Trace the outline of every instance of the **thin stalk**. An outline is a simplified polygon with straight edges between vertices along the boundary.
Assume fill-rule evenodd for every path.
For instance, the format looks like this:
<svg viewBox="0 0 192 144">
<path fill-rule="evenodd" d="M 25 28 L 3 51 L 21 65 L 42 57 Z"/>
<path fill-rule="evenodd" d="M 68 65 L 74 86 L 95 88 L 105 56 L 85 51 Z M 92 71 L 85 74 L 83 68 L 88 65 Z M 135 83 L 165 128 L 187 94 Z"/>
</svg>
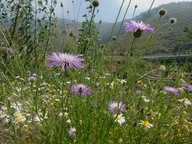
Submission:
<svg viewBox="0 0 192 144">
<path fill-rule="evenodd" d="M 34 46 L 35 58 L 36 66 L 38 64 L 37 57 L 37 48 L 36 43 L 37 45 L 36 41 L 37 43 L 37 1 L 35 0 L 35 16 L 34 14 L 35 22 L 34 20 L 35 24 L 34 35 Z"/>
<path fill-rule="evenodd" d="M 128 4 L 125 12 L 120 26 L 117 37 L 119 36 L 122 26 L 124 22 L 126 16 L 129 8 L 132 0 L 130 0 Z"/>
<path fill-rule="evenodd" d="M 107 42 L 108 43 L 111 38 L 113 32 L 117 23 L 117 21 L 119 17 L 124 4 L 125 0 L 123 0 L 123 1 L 118 12 L 115 22 L 109 36 Z"/>
<path fill-rule="evenodd" d="M 48 27 L 49 25 L 48 29 L 49 27 L 48 32 L 48 38 L 46 44 L 44 53 L 43 58 L 45 57 L 48 47 L 50 40 L 51 26 L 52 16 L 52 12 L 51 10 L 49 17 L 49 22 Z M 53 0 L 51 0 L 51 9 L 52 7 Z"/>
<path fill-rule="evenodd" d="M 134 10 L 132 18 L 133 20 L 135 16 L 135 14 L 137 7 L 135 7 Z"/>
<path fill-rule="evenodd" d="M 143 21 L 145 22 L 147 19 L 150 12 L 155 1 L 156 0 L 152 0 L 154 1 L 152 2 L 150 7 Z"/>
<path fill-rule="evenodd" d="M 147 40 L 142 44 L 140 48 L 142 48 L 145 44 L 150 43 L 150 42 L 153 38 L 154 35 L 158 32 L 164 27 L 168 25 L 170 22 L 166 23 L 160 27 L 160 28 L 153 32 Z"/>
<path fill-rule="evenodd" d="M 19 13 L 19 9 L 17 9 L 16 14 L 16 15 L 15 19 L 12 33 L 11 37 L 13 40 L 14 37 L 17 24 L 18 20 Z M 9 44 L 12 45 L 12 44 L 13 43 Z"/>
<path fill-rule="evenodd" d="M 156 29 L 159 24 L 162 17 L 163 16 L 160 16 L 154 28 L 155 31 Z"/>
</svg>

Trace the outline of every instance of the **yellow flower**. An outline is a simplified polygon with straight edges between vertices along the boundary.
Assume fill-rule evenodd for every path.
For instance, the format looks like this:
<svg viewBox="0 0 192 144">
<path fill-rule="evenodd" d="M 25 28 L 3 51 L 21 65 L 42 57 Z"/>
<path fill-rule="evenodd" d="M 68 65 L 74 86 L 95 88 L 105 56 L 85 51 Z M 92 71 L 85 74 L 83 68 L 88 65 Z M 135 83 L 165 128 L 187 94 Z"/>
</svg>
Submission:
<svg viewBox="0 0 192 144">
<path fill-rule="evenodd" d="M 123 141 L 120 137 L 120 139 L 118 139 L 118 142 L 121 143 Z"/>
<path fill-rule="evenodd" d="M 185 83 L 185 81 L 182 77 L 181 79 L 180 77 L 179 82 Z"/>
<path fill-rule="evenodd" d="M 22 116 L 18 116 L 16 119 L 16 122 L 20 121 L 22 118 Z"/>
<path fill-rule="evenodd" d="M 37 121 L 36 126 L 40 126 L 40 122 L 38 122 Z"/>
<path fill-rule="evenodd" d="M 138 80 L 137 83 L 139 85 L 143 85 L 143 82 L 140 80 Z"/>
<path fill-rule="evenodd" d="M 183 114 L 187 114 L 187 112 L 185 111 L 183 111 Z"/>
<path fill-rule="evenodd" d="M 159 69 L 161 70 L 165 70 L 165 68 L 166 70 L 165 65 L 161 65 Z"/>
<path fill-rule="evenodd" d="M 144 128 L 150 128 L 154 126 L 147 121 L 141 121 L 140 125 L 141 124 Z"/>
<path fill-rule="evenodd" d="M 179 122 L 175 122 L 175 125 L 179 125 Z"/>
<path fill-rule="evenodd" d="M 183 88 L 178 88 L 179 91 L 182 92 L 184 91 Z"/>
<path fill-rule="evenodd" d="M 4 129 L 4 132 L 8 132 L 10 130 L 8 129 Z"/>
</svg>

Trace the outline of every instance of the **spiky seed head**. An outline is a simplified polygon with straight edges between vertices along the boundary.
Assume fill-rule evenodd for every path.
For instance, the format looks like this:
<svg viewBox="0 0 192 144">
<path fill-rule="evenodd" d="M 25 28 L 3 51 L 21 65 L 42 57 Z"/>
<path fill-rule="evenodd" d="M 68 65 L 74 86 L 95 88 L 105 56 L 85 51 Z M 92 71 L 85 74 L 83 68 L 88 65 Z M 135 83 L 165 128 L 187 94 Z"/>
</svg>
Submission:
<svg viewBox="0 0 192 144">
<path fill-rule="evenodd" d="M 167 14 L 167 10 L 163 8 L 161 8 L 158 13 L 160 16 L 163 16 Z"/>
<path fill-rule="evenodd" d="M 118 37 L 114 36 L 112 38 L 113 41 L 117 40 L 117 38 Z"/>
<path fill-rule="evenodd" d="M 174 24 L 178 21 L 174 18 L 170 18 L 169 23 Z"/>
<path fill-rule="evenodd" d="M 98 7 L 99 5 L 99 1 L 98 0 L 94 0 L 92 3 L 92 4 L 94 7 Z"/>
</svg>

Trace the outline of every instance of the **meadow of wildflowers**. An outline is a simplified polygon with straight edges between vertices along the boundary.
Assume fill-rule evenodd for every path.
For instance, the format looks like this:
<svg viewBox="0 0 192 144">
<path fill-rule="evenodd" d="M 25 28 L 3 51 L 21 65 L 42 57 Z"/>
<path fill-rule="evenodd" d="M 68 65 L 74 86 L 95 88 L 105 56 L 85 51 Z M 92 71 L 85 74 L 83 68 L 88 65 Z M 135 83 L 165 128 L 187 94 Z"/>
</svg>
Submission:
<svg viewBox="0 0 192 144">
<path fill-rule="evenodd" d="M 66 51 L 64 49 L 60 51 L 50 50 L 51 44 L 53 26 L 50 26 L 54 20 L 54 11 L 48 13 L 49 21 L 43 26 L 42 19 L 36 33 L 29 37 L 28 41 L 21 37 L 17 37 L 20 31 L 16 30 L 19 26 L 17 22 L 26 22 L 25 12 L 23 18 L 14 17 L 13 20 L 17 21 L 15 29 L 5 32 L 1 30 L 1 33 L 4 37 L 1 47 L 0 84 L 0 144 L 10 144 L 14 143 L 19 144 L 47 144 L 51 143 L 66 144 L 70 143 L 87 144 L 115 144 L 119 143 L 128 144 L 135 144 L 139 143 L 144 144 L 164 144 L 191 143 L 192 125 L 192 105 L 191 101 L 192 91 L 191 72 L 186 72 L 185 68 L 175 63 L 163 63 L 159 62 L 153 63 L 145 61 L 134 53 L 134 45 L 144 32 L 149 33 L 149 38 L 143 43 L 142 47 L 152 41 L 153 37 L 164 25 L 160 26 L 151 26 L 143 21 L 131 21 L 124 24 L 126 32 L 131 34 L 126 55 L 120 58 L 115 57 L 112 53 L 108 53 L 116 39 L 111 42 L 110 41 L 101 47 L 98 41 L 97 27 L 94 22 L 95 10 L 99 5 L 99 1 L 95 0 L 88 0 L 90 6 L 88 7 L 91 18 L 87 17 L 87 21 L 82 24 L 83 29 L 79 32 L 74 30 L 74 32 L 77 36 L 73 37 L 69 36 L 65 43 L 72 47 Z M 15 10 L 19 13 L 26 7 L 16 2 Z M 159 11 L 160 18 L 167 13 L 164 9 Z M 171 18 L 166 24 L 175 23 L 175 19 Z M 42 8 L 40 12 L 45 12 L 40 1 L 38 6 Z M 29 31 L 29 28 L 24 27 L 25 32 Z"/>
</svg>

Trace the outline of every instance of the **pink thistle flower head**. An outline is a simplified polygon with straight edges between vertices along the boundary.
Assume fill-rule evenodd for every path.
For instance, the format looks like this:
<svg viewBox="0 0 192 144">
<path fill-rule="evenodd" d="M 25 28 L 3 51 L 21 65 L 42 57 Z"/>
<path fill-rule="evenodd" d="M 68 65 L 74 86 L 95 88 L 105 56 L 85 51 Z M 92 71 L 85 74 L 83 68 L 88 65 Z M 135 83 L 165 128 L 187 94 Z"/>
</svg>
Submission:
<svg viewBox="0 0 192 144">
<path fill-rule="evenodd" d="M 91 95 L 91 91 L 93 91 L 85 85 L 83 84 L 77 84 L 79 85 L 75 85 L 70 88 L 70 93 L 74 93 L 76 96 L 83 97 L 87 95 Z"/>
<path fill-rule="evenodd" d="M 141 37 L 142 32 L 145 31 L 153 32 L 154 30 L 154 28 L 150 28 L 152 27 L 148 24 L 146 24 L 142 21 L 139 22 L 138 20 L 138 22 L 133 20 L 131 20 L 130 23 L 125 23 L 125 28 L 126 32 L 133 31 L 134 33 L 133 32 L 134 37 L 138 38 Z"/>
<path fill-rule="evenodd" d="M 126 110 L 126 105 L 121 102 L 116 101 L 114 102 L 110 102 L 108 106 L 108 110 L 109 110 L 111 114 L 117 114 L 119 112 L 125 112 Z"/>
<path fill-rule="evenodd" d="M 53 54 L 52 52 L 52 55 L 46 57 L 47 60 L 51 62 L 48 66 L 51 67 L 57 66 L 61 66 L 61 69 L 64 70 L 70 71 L 72 67 L 74 70 L 75 68 L 75 70 L 84 68 L 83 63 L 82 65 L 82 61 L 84 61 L 84 59 L 80 58 L 82 55 L 69 54 L 69 53 L 54 52 Z"/>
<path fill-rule="evenodd" d="M 178 95 L 180 94 L 180 90 L 179 89 L 167 86 L 164 88 L 164 92 L 173 93 L 173 94 Z"/>
</svg>

